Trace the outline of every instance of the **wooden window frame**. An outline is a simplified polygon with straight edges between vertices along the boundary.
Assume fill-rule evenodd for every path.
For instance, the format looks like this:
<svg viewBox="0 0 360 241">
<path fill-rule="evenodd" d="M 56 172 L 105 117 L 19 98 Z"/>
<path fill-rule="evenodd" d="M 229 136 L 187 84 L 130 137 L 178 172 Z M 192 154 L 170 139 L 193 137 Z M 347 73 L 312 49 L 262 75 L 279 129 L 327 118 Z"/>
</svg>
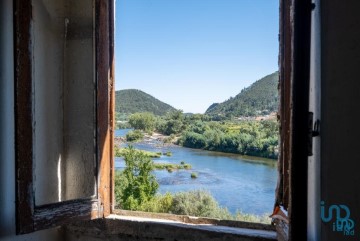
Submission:
<svg viewBox="0 0 360 241">
<path fill-rule="evenodd" d="M 32 10 L 31 1 L 15 0 L 14 13 L 15 29 L 14 33 L 15 49 L 15 114 L 16 182 L 16 226 L 18 235 L 64 224 L 74 220 L 106 217 L 113 212 L 114 188 L 113 132 L 114 118 L 114 0 L 95 0 L 96 64 L 96 76 L 97 88 L 96 92 L 97 114 L 97 161 L 98 168 L 97 195 L 95 199 L 74 200 L 38 206 L 35 205 L 33 176 L 32 109 L 32 73 L 31 32 Z M 279 180 L 276 192 L 276 205 L 283 205 L 289 212 L 289 223 L 286 229 L 281 225 L 277 225 L 280 240 L 306 240 L 307 230 L 307 161 L 309 94 L 311 11 L 313 7 L 310 0 L 280 0 L 279 71 L 280 106 L 279 110 L 280 132 Z"/>
<path fill-rule="evenodd" d="M 308 178 L 308 163 L 309 123 L 308 119 L 309 113 L 310 56 L 311 32 L 311 12 L 315 6 L 313 5 L 311 0 L 280 0 L 279 70 L 279 89 L 280 97 L 279 116 L 280 124 L 279 163 L 278 167 L 279 173 L 279 179 L 276 191 L 276 196 L 275 205 L 282 205 L 288 212 L 289 224 L 276 220 L 278 235 L 279 240 L 307 240 Z"/>
<path fill-rule="evenodd" d="M 35 206 L 33 148 L 33 117 L 32 108 L 33 104 L 32 89 L 32 77 L 33 55 L 31 48 L 32 2 L 28 1 L 16 0 L 14 4 L 14 20 L 15 92 L 15 137 L 16 171 L 16 234 L 24 234 L 65 224 L 71 221 L 82 219 L 91 219 L 108 216 L 111 212 L 113 203 L 114 168 L 113 151 L 114 97 L 114 18 L 114 0 L 95 0 L 95 25 L 96 91 L 96 134 L 97 184 L 97 193 L 95 198 L 79 199 L 37 206 Z"/>
</svg>

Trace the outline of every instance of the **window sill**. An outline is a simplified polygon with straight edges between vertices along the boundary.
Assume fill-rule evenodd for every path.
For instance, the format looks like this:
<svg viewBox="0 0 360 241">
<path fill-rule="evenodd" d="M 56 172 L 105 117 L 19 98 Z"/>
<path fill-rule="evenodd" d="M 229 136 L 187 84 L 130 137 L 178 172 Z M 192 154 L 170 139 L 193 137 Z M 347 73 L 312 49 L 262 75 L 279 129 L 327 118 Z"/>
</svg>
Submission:
<svg viewBox="0 0 360 241">
<path fill-rule="evenodd" d="M 141 216 L 142 212 L 116 211 L 136 215 L 113 214 L 104 219 L 100 219 L 89 221 L 78 222 L 74 224 L 65 227 L 66 240 L 109 240 L 131 240 L 157 240 L 172 241 L 207 240 L 211 241 L 224 240 L 247 240 L 252 241 L 269 240 L 277 240 L 277 237 L 274 226 L 254 223 L 238 222 L 236 226 L 232 225 L 228 226 L 217 224 L 220 222 L 233 222 L 227 221 L 166 214 L 155 214 L 147 213 L 147 217 Z M 171 219 L 165 219 L 158 216 L 167 216 Z"/>
</svg>

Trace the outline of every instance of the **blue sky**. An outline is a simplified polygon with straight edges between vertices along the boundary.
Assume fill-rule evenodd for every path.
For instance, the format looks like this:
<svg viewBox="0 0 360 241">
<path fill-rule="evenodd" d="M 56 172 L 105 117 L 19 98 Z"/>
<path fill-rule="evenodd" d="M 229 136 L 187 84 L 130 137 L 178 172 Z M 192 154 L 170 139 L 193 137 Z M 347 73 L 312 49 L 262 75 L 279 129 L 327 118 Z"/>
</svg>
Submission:
<svg viewBox="0 0 360 241">
<path fill-rule="evenodd" d="M 213 102 L 222 102 L 237 94 L 244 88 L 264 76 L 276 71 L 278 67 L 278 0 L 116 0 L 115 59 L 116 90 L 133 88 L 142 90 L 184 112 L 203 113 Z"/>
</svg>

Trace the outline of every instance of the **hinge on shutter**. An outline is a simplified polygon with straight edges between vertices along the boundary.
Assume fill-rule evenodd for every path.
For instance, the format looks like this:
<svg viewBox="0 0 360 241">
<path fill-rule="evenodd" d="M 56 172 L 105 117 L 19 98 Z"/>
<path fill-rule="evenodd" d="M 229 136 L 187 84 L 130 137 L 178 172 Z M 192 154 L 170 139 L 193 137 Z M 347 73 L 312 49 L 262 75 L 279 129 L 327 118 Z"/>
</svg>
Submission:
<svg viewBox="0 0 360 241">
<path fill-rule="evenodd" d="M 317 119 L 314 124 L 313 119 L 313 112 L 309 112 L 308 115 L 308 156 L 312 156 L 313 154 L 312 150 L 313 144 L 313 137 L 319 136 L 320 134 L 320 121 L 321 120 Z"/>
</svg>

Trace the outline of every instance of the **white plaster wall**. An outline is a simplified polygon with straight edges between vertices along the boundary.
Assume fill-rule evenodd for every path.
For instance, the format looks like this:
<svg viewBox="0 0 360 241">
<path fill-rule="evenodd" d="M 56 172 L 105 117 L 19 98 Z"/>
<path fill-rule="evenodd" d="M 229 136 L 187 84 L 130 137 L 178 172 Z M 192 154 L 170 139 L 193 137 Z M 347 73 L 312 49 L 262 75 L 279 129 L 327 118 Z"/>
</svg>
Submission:
<svg viewBox="0 0 360 241">
<path fill-rule="evenodd" d="M 95 194 L 95 170 L 96 166 L 95 133 L 95 99 L 94 50 L 93 27 L 93 0 L 73 1 L 69 0 L 68 8 L 66 14 L 69 22 L 68 26 L 65 51 L 65 72 L 64 95 L 64 147 L 65 162 L 64 170 L 65 174 L 64 179 L 64 198 L 68 200 L 78 198 L 89 197 Z"/>
<path fill-rule="evenodd" d="M 96 166 L 95 157 L 95 100 L 93 24 L 93 0 L 72 1 L 64 0 L 32 0 L 33 6 L 33 20 L 32 35 L 34 62 L 33 71 L 34 87 L 35 139 L 34 145 L 35 153 L 35 203 L 39 205 L 80 198 L 85 198 L 95 195 L 95 170 Z"/>
<path fill-rule="evenodd" d="M 311 50 L 310 73 L 309 111 L 314 113 L 313 120 L 321 120 L 321 47 L 321 29 L 320 16 L 321 4 L 320 0 L 312 0 L 316 8 L 312 11 L 311 36 Z M 320 136 L 313 138 L 313 156 L 310 156 L 308 160 L 308 230 L 307 241 L 315 241 L 320 240 L 320 205 L 319 207 L 320 199 L 320 161 L 321 163 L 320 154 Z"/>
<path fill-rule="evenodd" d="M 34 91 L 34 109 L 35 119 L 33 124 L 35 128 L 34 136 L 35 184 L 35 199 L 36 205 L 46 204 L 61 201 L 62 197 L 62 190 L 58 188 L 61 182 L 62 177 L 58 173 L 58 169 L 64 164 L 63 145 L 63 96 L 64 48 L 64 21 L 65 7 L 63 1 L 47 1 L 46 6 L 42 0 L 32 0 L 33 10 L 32 37 L 33 50 L 33 77 L 34 83 L 33 87 Z"/>
<path fill-rule="evenodd" d="M 13 37 L 13 11 L 12 0 L 1 0 L 0 3 L 0 87 L 0 241 L 38 241 L 53 240 L 55 241 L 62 240 L 62 233 L 57 229 L 53 229 L 44 231 L 36 232 L 32 234 L 17 236 L 15 234 L 15 162 L 14 139 L 14 92 Z"/>
</svg>

